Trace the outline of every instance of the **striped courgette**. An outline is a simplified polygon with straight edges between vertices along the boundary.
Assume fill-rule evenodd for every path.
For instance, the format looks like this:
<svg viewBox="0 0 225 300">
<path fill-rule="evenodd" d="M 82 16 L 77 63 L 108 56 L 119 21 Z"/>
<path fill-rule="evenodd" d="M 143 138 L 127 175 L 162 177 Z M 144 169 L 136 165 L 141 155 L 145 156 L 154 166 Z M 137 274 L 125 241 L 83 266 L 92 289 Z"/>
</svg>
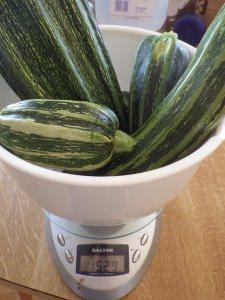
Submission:
<svg viewBox="0 0 225 300">
<path fill-rule="evenodd" d="M 152 113 L 168 94 L 172 89 L 187 68 L 189 60 L 189 55 L 187 51 L 176 39 L 176 34 L 172 32 L 165 33 L 159 36 L 148 36 L 140 45 L 137 53 L 132 76 L 130 91 L 131 97 L 129 109 L 129 115 L 130 133 L 132 133 L 142 126 Z"/>
<path fill-rule="evenodd" d="M 114 70 L 95 19 L 86 0 L 53 0 L 1 0 L 0 5 L 0 72 L 21 99 L 40 98 L 86 100 L 90 102 L 106 105 L 116 113 L 120 122 L 121 128 L 126 129 L 126 115 L 121 92 Z"/>
<path fill-rule="evenodd" d="M 119 124 L 116 115 L 108 108 L 104 106 L 92 103 L 81 101 L 59 100 L 27 100 L 9 106 L 3 109 L 0 114 L 0 144 L 14 154 L 21 158 L 39 165 L 59 169 L 64 169 L 81 172 L 93 170 L 103 166 L 111 159 L 113 152 L 118 153 L 130 151 L 134 144 L 134 140 L 124 133 L 118 130 Z"/>
<path fill-rule="evenodd" d="M 137 141 L 133 151 L 126 155 L 122 155 L 114 159 L 100 174 L 115 175 L 137 173 L 162 167 L 184 157 L 192 152 L 202 145 L 219 123 L 225 114 L 225 5 L 224 5 L 202 40 L 190 65 L 174 88 L 153 113 L 144 125 L 133 136 Z"/>
<path fill-rule="evenodd" d="M 139 124 L 138 116 L 140 100 L 142 92 L 144 88 L 144 81 L 147 81 L 148 71 L 151 61 L 151 55 L 153 46 L 157 39 L 157 36 L 149 36 L 141 43 L 139 47 L 135 58 L 135 62 L 133 68 L 131 81 L 130 88 L 130 93 L 128 109 L 129 127 L 129 132 L 131 133 L 135 132 L 138 128 L 138 122 Z"/>
</svg>

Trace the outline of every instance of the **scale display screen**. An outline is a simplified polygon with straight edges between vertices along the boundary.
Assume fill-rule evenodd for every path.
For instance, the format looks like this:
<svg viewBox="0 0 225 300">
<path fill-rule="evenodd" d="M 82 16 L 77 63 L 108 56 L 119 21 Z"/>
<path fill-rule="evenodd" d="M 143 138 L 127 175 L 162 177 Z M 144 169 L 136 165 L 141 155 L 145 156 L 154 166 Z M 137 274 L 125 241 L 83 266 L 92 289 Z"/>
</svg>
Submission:
<svg viewBox="0 0 225 300">
<path fill-rule="evenodd" d="M 85 275 L 94 276 L 112 276 L 125 274 L 129 273 L 129 252 L 128 245 L 124 245 L 100 244 L 87 244 L 83 245 L 77 245 L 77 254 L 76 273 Z"/>
</svg>

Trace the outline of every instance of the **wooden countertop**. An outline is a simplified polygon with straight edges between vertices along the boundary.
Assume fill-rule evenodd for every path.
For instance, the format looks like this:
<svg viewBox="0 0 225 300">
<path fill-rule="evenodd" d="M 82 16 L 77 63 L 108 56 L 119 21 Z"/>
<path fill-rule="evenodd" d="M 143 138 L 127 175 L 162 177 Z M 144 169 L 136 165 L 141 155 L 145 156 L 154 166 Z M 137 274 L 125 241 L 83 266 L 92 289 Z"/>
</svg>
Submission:
<svg viewBox="0 0 225 300">
<path fill-rule="evenodd" d="M 161 239 L 150 269 L 137 288 L 123 299 L 128 300 L 146 300 L 155 299 L 159 300 L 182 299 L 201 299 L 220 300 L 225 299 L 225 143 L 215 153 L 202 164 L 196 175 L 183 193 L 165 208 L 163 216 L 163 226 Z M 47 248 L 43 226 L 44 216 L 42 210 L 15 185 L 5 172 L 1 170 L 0 175 L 0 284 L 4 284 L 32 294 L 41 296 L 45 299 L 78 299 L 62 281 L 55 268 Z M 225 1 L 210 1 L 206 19 L 210 19 L 214 16 L 216 11 Z"/>
</svg>

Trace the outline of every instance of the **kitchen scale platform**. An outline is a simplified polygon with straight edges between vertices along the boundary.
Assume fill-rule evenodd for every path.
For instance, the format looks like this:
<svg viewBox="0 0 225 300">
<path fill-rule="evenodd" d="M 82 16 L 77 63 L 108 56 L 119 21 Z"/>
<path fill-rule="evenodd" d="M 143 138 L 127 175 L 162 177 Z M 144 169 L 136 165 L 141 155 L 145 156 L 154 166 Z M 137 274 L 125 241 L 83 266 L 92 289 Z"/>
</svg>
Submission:
<svg viewBox="0 0 225 300">
<path fill-rule="evenodd" d="M 110 300 L 119 299 L 129 293 L 141 280 L 149 268 L 151 260 L 155 251 L 156 245 L 159 237 L 161 224 L 161 211 L 123 225 L 111 226 L 84 226 L 66 220 L 46 212 L 46 229 L 48 244 L 56 266 L 62 278 L 71 289 L 78 295 L 85 299 L 98 300 Z"/>
</svg>

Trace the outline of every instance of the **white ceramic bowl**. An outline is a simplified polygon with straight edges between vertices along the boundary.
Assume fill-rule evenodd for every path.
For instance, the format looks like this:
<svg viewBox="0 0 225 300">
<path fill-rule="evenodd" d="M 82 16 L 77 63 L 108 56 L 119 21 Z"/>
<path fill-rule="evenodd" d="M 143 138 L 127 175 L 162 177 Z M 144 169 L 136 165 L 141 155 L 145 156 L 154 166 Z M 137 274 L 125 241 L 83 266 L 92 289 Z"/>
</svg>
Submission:
<svg viewBox="0 0 225 300">
<path fill-rule="evenodd" d="M 54 214 L 67 219 L 85 224 L 100 225 L 112 225 L 125 223 L 131 219 L 137 218 L 148 215 L 164 206 L 179 193 L 180 193 L 194 174 L 198 167 L 200 162 L 212 153 L 225 139 L 225 118 L 214 135 L 200 148 L 192 154 L 181 160 L 172 164 L 159 169 L 138 174 L 112 177 L 92 177 L 64 174 L 33 165 L 13 155 L 0 146 L 0 159 L 6 169 L 26 193 L 41 206 Z M 146 30 L 126 27 L 112 26 L 102 26 L 102 30 L 105 41 L 112 58 L 122 89 L 129 90 L 130 75 L 135 53 L 140 42 L 144 37 L 156 33 Z M 18 99 L 1 77 L 0 82 L 0 103 L 4 105 L 17 101 Z M 186 44 L 188 50 L 192 55 L 196 49 Z"/>
</svg>

